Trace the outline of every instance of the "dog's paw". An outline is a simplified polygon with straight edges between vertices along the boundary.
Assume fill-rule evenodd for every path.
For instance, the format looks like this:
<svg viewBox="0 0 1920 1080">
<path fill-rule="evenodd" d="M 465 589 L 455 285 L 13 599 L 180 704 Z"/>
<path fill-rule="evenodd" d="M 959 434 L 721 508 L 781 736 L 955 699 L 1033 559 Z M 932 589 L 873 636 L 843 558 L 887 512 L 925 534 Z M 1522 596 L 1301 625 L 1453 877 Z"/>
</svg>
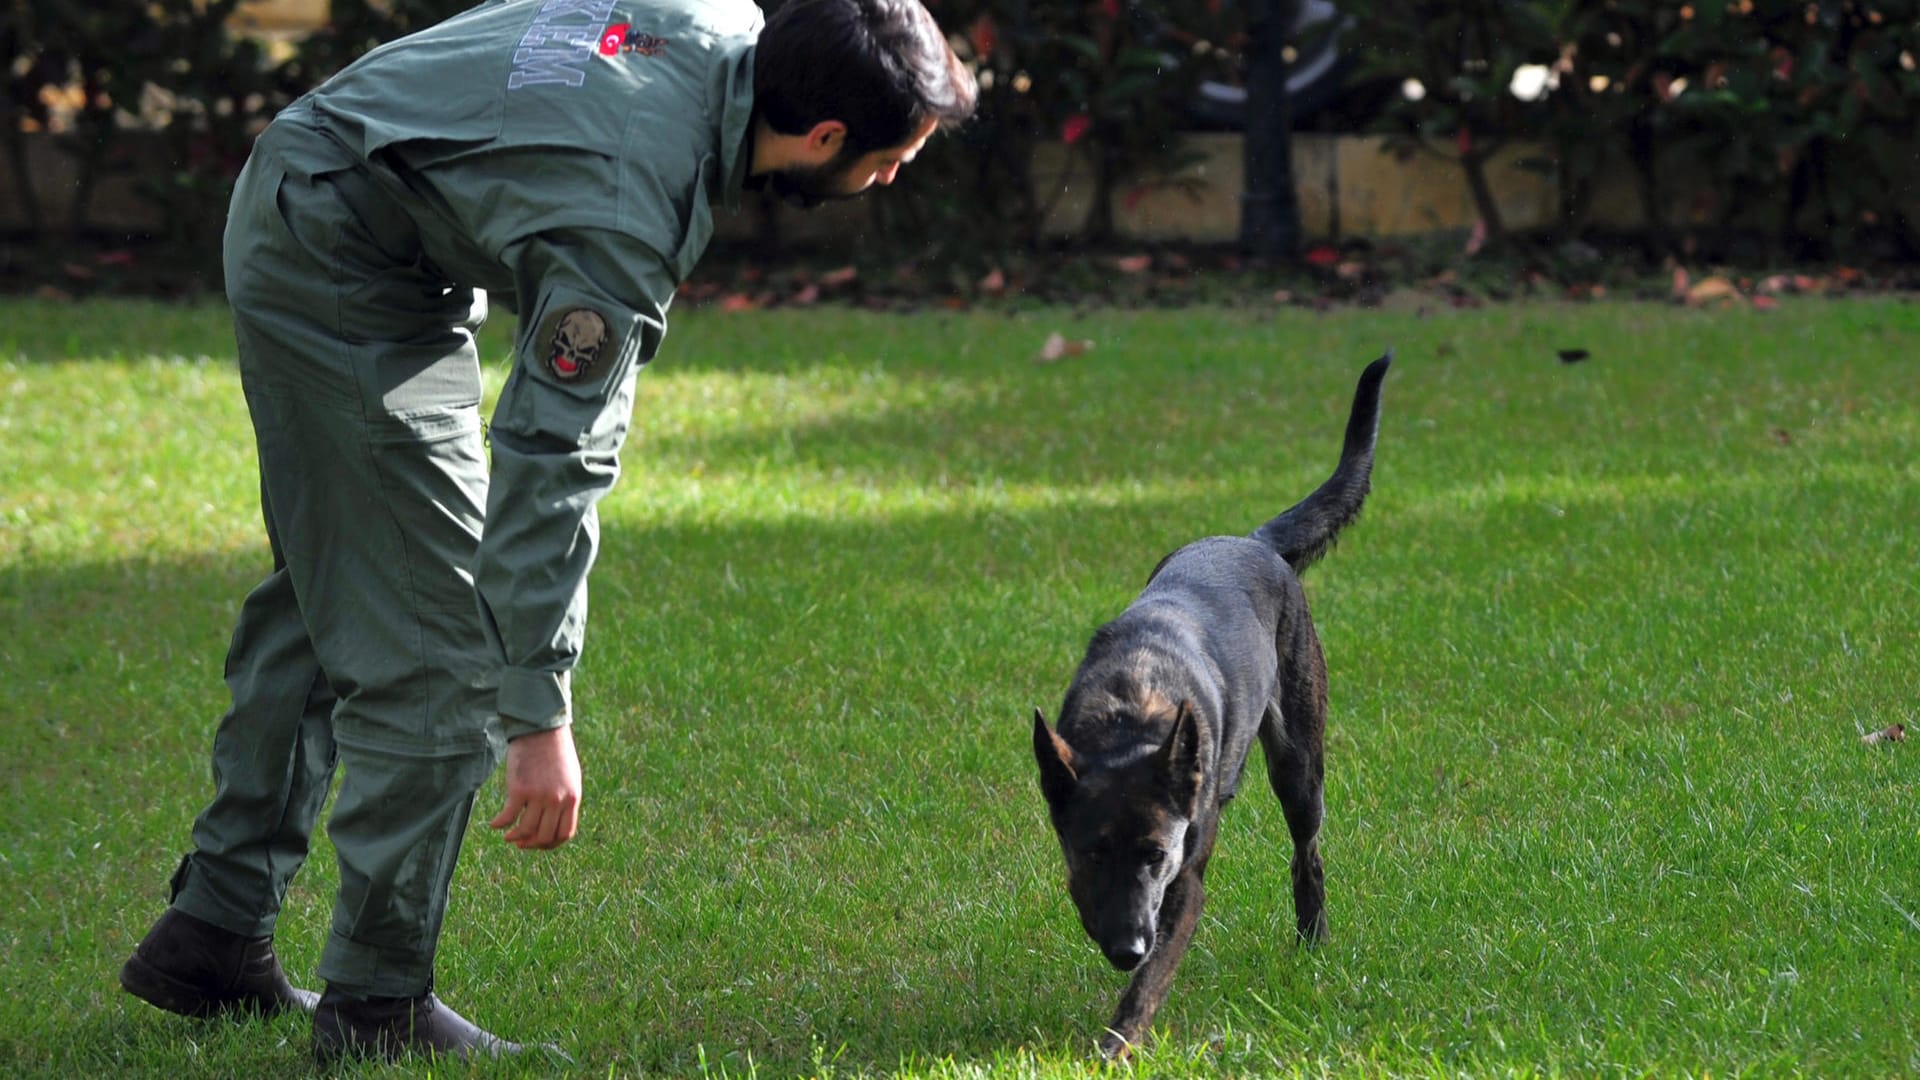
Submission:
<svg viewBox="0 0 1920 1080">
<path fill-rule="evenodd" d="M 1119 1063 L 1127 1060 L 1133 1049 L 1132 1043 L 1117 1032 L 1110 1029 L 1101 1039 L 1098 1045 L 1100 1057 L 1107 1061 Z"/>
<path fill-rule="evenodd" d="M 1297 926 L 1297 942 L 1300 946 L 1311 949 L 1324 945 L 1330 940 L 1330 933 L 1325 913 L 1320 913 L 1310 920 Z"/>
</svg>

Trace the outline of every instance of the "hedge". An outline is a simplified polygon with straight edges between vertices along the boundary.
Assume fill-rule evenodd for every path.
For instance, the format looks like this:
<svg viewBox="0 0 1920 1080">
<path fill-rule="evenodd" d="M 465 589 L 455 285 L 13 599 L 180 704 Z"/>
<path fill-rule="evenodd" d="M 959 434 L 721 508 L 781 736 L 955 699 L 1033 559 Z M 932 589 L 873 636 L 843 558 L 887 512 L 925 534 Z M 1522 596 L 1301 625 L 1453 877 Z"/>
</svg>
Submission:
<svg viewBox="0 0 1920 1080">
<path fill-rule="evenodd" d="M 1700 0 L 1680 4 L 1645 0 L 1339 0 L 1341 45 L 1354 53 L 1357 83 L 1390 87 L 1365 127 L 1391 132 L 1398 152 L 1442 152 L 1457 161 L 1477 193 L 1491 243 L 1505 233 L 1483 171 L 1489 156 L 1516 138 L 1544 148 L 1538 165 L 1556 172 L 1564 200 L 1558 236 L 1582 235 L 1597 180 L 1624 165 L 1644 207 L 1643 243 L 1659 255 L 1700 227 L 1757 230 L 1774 249 L 1839 255 L 1894 241 L 1910 256 L 1920 245 L 1907 205 L 1920 164 L 1920 17 L 1915 0 Z M 875 201 L 879 237 L 951 255 L 1037 245 L 1047 206 L 1032 169 L 1037 146 L 1062 143 L 1096 197 L 1076 239 L 1097 244 L 1111 236 L 1113 199 L 1182 165 L 1180 139 L 1199 81 L 1239 79 L 1248 0 L 928 0 L 982 84 L 980 116 Z M 0 37 L 11 58 L 0 120 L 15 181 L 28 181 L 24 132 L 47 131 L 81 166 L 75 219 L 56 223 L 29 205 L 28 222 L 42 243 L 85 233 L 94 164 L 125 131 L 145 126 L 164 132 L 169 168 L 143 182 L 142 193 L 166 209 L 167 234 L 153 239 L 204 260 L 252 135 L 289 99 L 376 44 L 459 11 L 459 0 L 333 0 L 328 25 L 277 50 L 229 29 L 238 0 L 145 0 L 138 4 L 75 4 L 68 0 L 16 0 L 0 18 Z"/>
</svg>

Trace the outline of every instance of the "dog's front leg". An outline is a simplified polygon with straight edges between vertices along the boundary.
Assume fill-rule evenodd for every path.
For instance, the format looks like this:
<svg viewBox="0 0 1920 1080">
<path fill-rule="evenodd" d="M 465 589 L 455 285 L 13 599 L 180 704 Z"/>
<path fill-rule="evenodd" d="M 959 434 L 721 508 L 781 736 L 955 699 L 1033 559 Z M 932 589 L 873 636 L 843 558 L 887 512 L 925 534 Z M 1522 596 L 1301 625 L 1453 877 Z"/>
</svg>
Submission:
<svg viewBox="0 0 1920 1080">
<path fill-rule="evenodd" d="M 1124 1057 L 1145 1036 L 1153 1016 L 1169 992 L 1174 972 L 1188 948 L 1204 902 L 1205 856 L 1201 856 L 1187 866 L 1168 888 L 1159 916 L 1155 947 L 1131 979 L 1098 1046 L 1104 1058 Z"/>
</svg>

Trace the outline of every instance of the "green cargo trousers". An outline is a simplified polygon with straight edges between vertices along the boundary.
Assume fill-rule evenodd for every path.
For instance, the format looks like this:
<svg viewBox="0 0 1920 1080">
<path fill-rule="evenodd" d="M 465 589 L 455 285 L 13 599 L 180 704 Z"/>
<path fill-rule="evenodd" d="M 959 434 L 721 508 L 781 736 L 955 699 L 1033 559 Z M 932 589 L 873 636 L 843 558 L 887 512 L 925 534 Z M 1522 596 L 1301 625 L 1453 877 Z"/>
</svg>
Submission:
<svg viewBox="0 0 1920 1080">
<path fill-rule="evenodd" d="M 233 700 L 212 744 L 215 796 L 193 825 L 193 848 L 173 878 L 174 906 L 237 933 L 270 934 L 290 880 L 300 868 L 337 766 L 341 785 L 327 827 L 338 857 L 340 883 L 318 974 L 337 988 L 364 995 L 413 996 L 430 984 L 452 876 L 477 791 L 505 752 L 495 714 L 499 665 L 482 624 L 469 567 L 482 533 L 488 477 L 480 414 L 481 380 L 473 333 L 484 316 L 484 296 L 439 279 L 423 259 L 414 226 L 381 198 L 371 179 L 310 130 L 282 123 L 263 135 L 237 184 L 223 250 L 243 385 L 256 433 L 263 511 L 274 569 L 245 599 L 224 670 Z"/>
</svg>

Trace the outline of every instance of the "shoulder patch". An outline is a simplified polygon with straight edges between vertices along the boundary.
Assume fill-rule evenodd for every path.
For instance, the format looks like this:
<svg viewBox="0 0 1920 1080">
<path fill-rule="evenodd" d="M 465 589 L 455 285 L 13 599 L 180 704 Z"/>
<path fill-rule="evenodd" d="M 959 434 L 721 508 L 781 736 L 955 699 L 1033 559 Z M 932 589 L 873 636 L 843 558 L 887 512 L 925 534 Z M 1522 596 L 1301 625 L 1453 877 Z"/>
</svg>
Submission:
<svg viewBox="0 0 1920 1080">
<path fill-rule="evenodd" d="M 559 318 L 551 341 L 548 346 L 548 365 L 550 373 L 561 382 L 572 382 L 584 378 L 592 370 L 608 340 L 608 325 L 603 316 L 590 308 L 581 307 L 568 310 Z"/>
<path fill-rule="evenodd" d="M 600 55 L 610 57 L 625 53 L 636 53 L 642 56 L 655 57 L 665 50 L 668 39 L 634 30 L 630 23 L 622 22 L 607 27 L 601 34 L 598 49 Z"/>
</svg>

